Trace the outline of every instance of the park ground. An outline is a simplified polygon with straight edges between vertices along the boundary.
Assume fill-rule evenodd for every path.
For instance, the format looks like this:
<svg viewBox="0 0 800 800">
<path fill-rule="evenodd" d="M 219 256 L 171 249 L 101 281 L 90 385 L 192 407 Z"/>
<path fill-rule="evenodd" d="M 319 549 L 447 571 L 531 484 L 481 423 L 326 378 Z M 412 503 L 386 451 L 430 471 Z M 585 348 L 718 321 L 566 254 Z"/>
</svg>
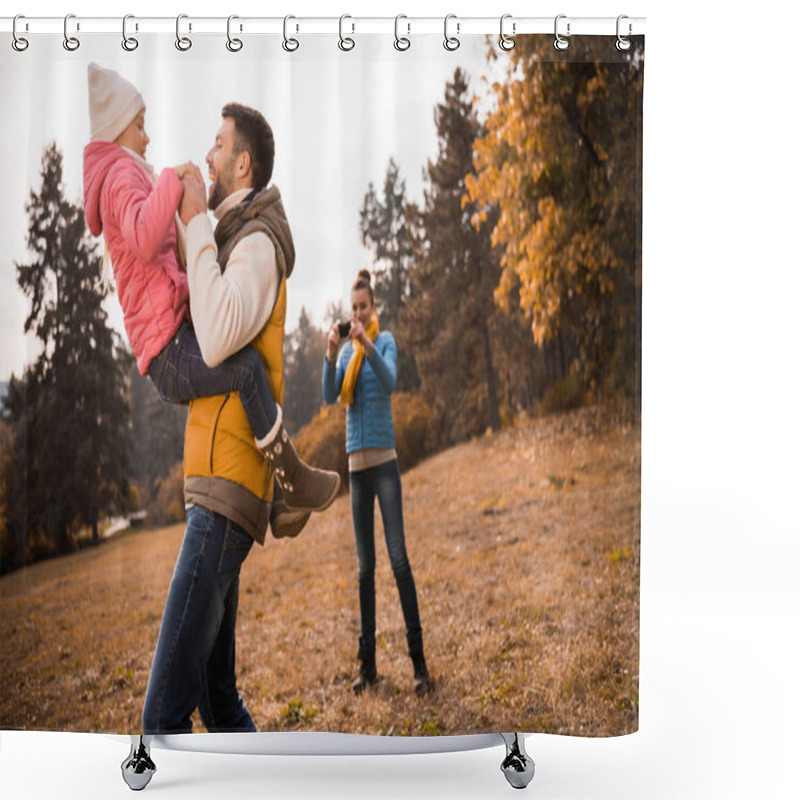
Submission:
<svg viewBox="0 0 800 800">
<path fill-rule="evenodd" d="M 603 736 L 630 733 L 638 727 L 640 440 L 638 420 L 620 406 L 601 405 L 522 422 L 499 433 L 490 433 L 432 457 L 403 475 L 406 539 L 419 596 L 427 659 L 435 690 L 415 697 L 399 602 L 384 545 L 378 544 L 377 605 L 379 684 L 358 698 L 349 688 L 357 673 L 358 606 L 356 562 L 348 495 L 342 495 L 326 513 L 314 516 L 299 538 L 255 545 L 242 570 L 237 646 L 238 684 L 259 730 L 302 730 L 391 735 L 452 735 L 508 730 Z M 135 732 L 139 729 L 142 704 L 169 581 L 182 538 L 182 524 L 161 529 L 122 533 L 96 547 L 20 570 L 0 580 L 0 727 L 38 730 Z M 383 539 L 379 513 L 375 536 Z"/>
</svg>

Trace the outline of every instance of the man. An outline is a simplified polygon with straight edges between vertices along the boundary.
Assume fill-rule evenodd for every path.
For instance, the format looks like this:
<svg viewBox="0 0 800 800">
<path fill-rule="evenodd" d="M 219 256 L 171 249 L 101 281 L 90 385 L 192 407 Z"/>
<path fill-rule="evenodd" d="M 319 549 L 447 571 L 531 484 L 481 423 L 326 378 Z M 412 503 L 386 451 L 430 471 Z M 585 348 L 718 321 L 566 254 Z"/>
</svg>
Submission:
<svg viewBox="0 0 800 800">
<path fill-rule="evenodd" d="M 255 446 L 238 394 L 192 400 L 187 423 L 184 459 L 187 527 L 167 598 L 143 710 L 143 737 L 135 737 L 130 757 L 122 764 L 124 778 L 134 789 L 146 786 L 156 768 L 149 757 L 149 742 L 154 734 L 192 732 L 191 714 L 197 707 L 209 732 L 257 730 L 235 684 L 235 636 L 240 569 L 255 540 L 262 544 L 269 524 L 275 536 L 296 535 L 308 519 L 308 512 L 288 512 L 279 497 L 274 497 L 272 463 Z M 185 175 L 180 217 L 186 228 L 186 253 L 192 318 L 205 361 L 215 364 L 250 342 L 260 354 L 275 402 L 283 403 L 282 357 L 286 309 L 286 281 L 294 265 L 294 246 L 278 188 L 269 186 L 274 158 L 273 132 L 259 111 L 230 103 L 222 109 L 223 121 L 206 159 L 211 182 L 207 204 L 219 221 L 214 233 L 206 212 L 205 188 L 199 170 Z"/>
</svg>

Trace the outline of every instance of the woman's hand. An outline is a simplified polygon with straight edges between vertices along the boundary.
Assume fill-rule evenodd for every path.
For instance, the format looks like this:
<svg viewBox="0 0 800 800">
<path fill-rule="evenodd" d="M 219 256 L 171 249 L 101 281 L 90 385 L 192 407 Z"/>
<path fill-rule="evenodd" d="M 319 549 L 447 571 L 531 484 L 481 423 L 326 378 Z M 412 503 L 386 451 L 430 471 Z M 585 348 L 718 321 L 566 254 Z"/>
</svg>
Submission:
<svg viewBox="0 0 800 800">
<path fill-rule="evenodd" d="M 358 340 L 363 345 L 367 338 L 363 324 L 358 319 L 353 319 L 351 323 L 351 327 L 349 335 L 349 338 L 354 341 Z"/>
<path fill-rule="evenodd" d="M 353 318 L 349 337 L 353 341 L 359 341 L 364 349 L 364 352 L 370 356 L 374 348 L 373 342 L 366 333 L 364 326 L 359 320 Z"/>
<path fill-rule="evenodd" d="M 327 359 L 331 364 L 335 361 L 339 346 L 340 346 L 341 340 L 338 334 L 337 326 L 335 323 L 332 327 L 327 340 Z"/>
</svg>

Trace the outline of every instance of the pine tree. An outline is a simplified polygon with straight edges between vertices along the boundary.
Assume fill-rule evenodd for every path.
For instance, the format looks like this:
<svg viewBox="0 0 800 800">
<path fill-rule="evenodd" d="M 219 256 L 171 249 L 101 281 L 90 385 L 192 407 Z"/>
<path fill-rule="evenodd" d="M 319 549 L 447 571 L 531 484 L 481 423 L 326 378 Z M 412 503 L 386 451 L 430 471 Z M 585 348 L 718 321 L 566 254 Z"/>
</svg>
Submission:
<svg viewBox="0 0 800 800">
<path fill-rule="evenodd" d="M 410 276 L 413 300 L 403 312 L 401 329 L 414 348 L 420 373 L 422 394 L 431 406 L 445 445 L 483 431 L 488 425 L 497 431 L 500 421 L 494 350 L 503 326 L 498 322 L 493 295 L 500 273 L 498 256 L 492 252 L 490 229 L 478 231 L 469 223 L 475 205 L 465 203 L 465 178 L 472 170 L 473 145 L 482 130 L 470 99 L 466 74 L 458 68 L 445 90 L 444 102 L 436 107 L 435 119 L 439 143 L 438 158 L 427 165 L 427 186 L 423 208 L 410 211 L 417 262 Z"/>
<path fill-rule="evenodd" d="M 283 412 L 285 425 L 290 432 L 294 434 L 312 419 L 322 405 L 322 356 L 326 350 L 327 333 L 314 327 L 305 307 L 302 307 L 297 328 L 287 336 L 284 363 L 284 371 L 285 383 Z"/>
<path fill-rule="evenodd" d="M 128 456 L 128 475 L 138 490 L 141 507 L 145 509 L 151 507 L 163 482 L 183 457 L 184 439 L 187 416 L 187 406 L 166 403 L 160 399 L 151 381 L 139 373 L 137 365 L 133 362 L 128 371 L 131 420 L 127 434 Z"/>
<path fill-rule="evenodd" d="M 360 227 L 363 244 L 371 250 L 374 258 L 375 288 L 375 300 L 381 327 L 392 331 L 397 339 L 398 351 L 398 391 L 413 391 L 419 384 L 415 355 L 408 346 L 399 327 L 399 321 L 402 310 L 409 304 L 411 291 L 409 271 L 413 256 L 413 250 L 406 219 L 405 182 L 401 180 L 398 166 L 391 158 L 384 180 L 382 197 L 378 196 L 374 187 L 370 182 L 360 214 Z"/>
<path fill-rule="evenodd" d="M 29 218 L 27 246 L 32 258 L 28 264 L 16 264 L 18 284 L 31 303 L 24 325 L 25 333 L 33 331 L 41 344 L 41 353 L 20 378 L 11 379 L 7 404 L 15 437 L 15 453 L 22 488 L 14 503 L 22 512 L 15 515 L 28 541 L 39 536 L 57 553 L 73 548 L 75 532 L 88 525 L 96 542 L 100 516 L 121 508 L 128 489 L 126 474 L 126 428 L 129 416 L 125 375 L 131 361 L 118 336 L 109 326 L 102 302 L 105 293 L 96 288 L 101 262 L 86 231 L 82 207 L 64 198 L 62 182 L 62 155 L 53 142 L 43 153 L 40 192 L 31 191 L 26 208 Z"/>
</svg>

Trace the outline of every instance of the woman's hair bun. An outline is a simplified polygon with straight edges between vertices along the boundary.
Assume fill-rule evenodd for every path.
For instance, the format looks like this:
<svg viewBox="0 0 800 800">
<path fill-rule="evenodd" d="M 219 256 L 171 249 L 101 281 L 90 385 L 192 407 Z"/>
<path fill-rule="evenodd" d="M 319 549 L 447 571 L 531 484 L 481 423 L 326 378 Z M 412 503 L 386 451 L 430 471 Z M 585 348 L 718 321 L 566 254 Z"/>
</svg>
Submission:
<svg viewBox="0 0 800 800">
<path fill-rule="evenodd" d="M 366 268 L 359 271 L 358 276 L 353 286 L 353 290 L 368 290 L 371 302 L 374 304 L 374 290 L 372 286 L 370 272 Z"/>
</svg>

